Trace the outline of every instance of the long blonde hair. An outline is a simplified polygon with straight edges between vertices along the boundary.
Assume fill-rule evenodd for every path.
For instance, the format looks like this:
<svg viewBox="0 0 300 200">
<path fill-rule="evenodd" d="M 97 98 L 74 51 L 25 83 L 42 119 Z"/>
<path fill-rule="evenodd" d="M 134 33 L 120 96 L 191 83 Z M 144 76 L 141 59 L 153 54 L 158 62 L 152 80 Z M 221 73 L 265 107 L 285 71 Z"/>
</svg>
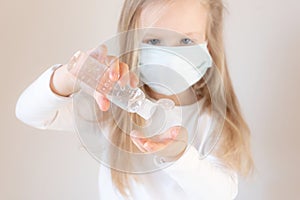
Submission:
<svg viewBox="0 0 300 200">
<path fill-rule="evenodd" d="M 225 119 L 220 139 L 211 153 L 222 161 L 226 166 L 244 176 L 248 175 L 252 172 L 253 166 L 253 161 L 250 148 L 250 130 L 242 115 L 239 103 L 233 88 L 231 80 L 228 72 L 223 39 L 223 18 L 224 6 L 222 0 L 200 0 L 209 9 L 208 25 L 206 35 L 208 42 L 208 48 L 220 75 L 222 82 L 216 78 L 217 74 L 216 70 L 210 69 L 206 72 L 205 77 L 192 87 L 202 96 L 209 97 L 211 92 L 215 94 L 214 98 L 226 100 L 226 111 L 223 117 Z M 149 5 L 158 1 L 148 0 L 125 0 L 119 21 L 118 32 L 120 33 L 138 29 L 142 10 Z M 117 126 L 115 122 L 111 122 L 111 134 L 112 142 L 118 147 L 130 152 L 140 152 L 133 143 L 128 135 L 121 130 L 125 130 Z M 130 191 L 130 186 L 129 182 L 133 178 L 138 181 L 137 176 L 111 169 L 111 173 L 112 181 L 120 193 L 125 197 L 129 195 Z M 121 60 L 131 66 L 135 66 L 137 58 L 137 54 L 133 52 L 132 54 L 125 55 Z M 123 40 L 122 48 L 132 49 L 136 42 L 131 36 Z M 121 155 L 114 153 L 112 160 L 120 162 L 130 167 L 129 157 L 123 158 Z M 136 123 L 142 124 L 143 120 L 138 116 L 134 114 L 123 114 L 119 110 L 119 116 L 128 117 Z M 204 107 L 210 107 L 212 103 L 210 97 L 205 99 Z M 206 80 L 211 84 L 214 91 L 210 91 L 204 80 Z M 130 126 L 130 123 L 125 122 L 122 126 Z M 170 2 L 169 0 L 159 1 L 159 3 Z M 222 87 L 226 91 L 223 95 L 221 91 Z M 127 131 L 131 127 L 126 127 Z"/>
</svg>

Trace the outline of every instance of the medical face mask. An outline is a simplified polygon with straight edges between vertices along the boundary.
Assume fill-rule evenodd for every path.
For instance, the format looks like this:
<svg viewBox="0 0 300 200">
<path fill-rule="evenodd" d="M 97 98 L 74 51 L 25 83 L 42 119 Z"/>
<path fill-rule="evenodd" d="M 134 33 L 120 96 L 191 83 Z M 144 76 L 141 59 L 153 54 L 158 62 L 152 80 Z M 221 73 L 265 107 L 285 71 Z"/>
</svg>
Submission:
<svg viewBox="0 0 300 200">
<path fill-rule="evenodd" d="M 201 79 L 204 75 L 208 68 L 212 66 L 212 59 L 207 48 L 207 43 L 202 44 L 198 45 L 186 46 L 156 46 L 143 43 L 140 46 L 139 63 L 139 67 L 140 77 L 141 81 L 147 85 L 156 92 L 167 95 L 177 94 L 182 92 L 186 90 Z"/>
</svg>

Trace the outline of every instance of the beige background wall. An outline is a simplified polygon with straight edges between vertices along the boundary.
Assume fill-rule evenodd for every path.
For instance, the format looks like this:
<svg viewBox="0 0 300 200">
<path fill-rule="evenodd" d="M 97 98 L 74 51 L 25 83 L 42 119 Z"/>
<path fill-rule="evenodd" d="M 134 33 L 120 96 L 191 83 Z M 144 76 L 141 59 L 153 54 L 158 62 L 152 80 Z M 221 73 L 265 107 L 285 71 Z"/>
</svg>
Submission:
<svg viewBox="0 0 300 200">
<path fill-rule="evenodd" d="M 75 134 L 60 132 L 38 130 L 21 123 L 15 116 L 15 104 L 20 93 L 45 70 L 54 63 L 65 63 L 76 50 L 81 49 L 85 50 L 95 46 L 112 35 L 115 31 L 120 8 L 122 1 L 114 0 L 109 1 L 99 0 L 82 1 L 78 0 L 50 1 L 41 0 L 15 1 L 2 1 L 0 5 L 0 28 L 1 84 L 0 115 L 1 119 L 0 144 L 0 199 L 7 200 L 50 200 L 57 199 L 66 200 L 97 199 L 97 183 L 98 163 L 80 147 L 80 143 Z M 300 36 L 300 2 L 295 0 L 278 1 L 270 0 L 227 0 L 227 5 L 229 12 L 226 19 L 226 27 L 225 31 L 229 68 L 236 91 L 245 115 L 253 134 L 253 150 L 257 168 L 256 176 L 247 181 L 241 180 L 240 189 L 238 199 L 245 200 L 266 200 L 299 199 L 300 195 L 297 187 L 300 183 L 299 179 L 300 121 L 300 93 L 299 89 L 300 81 Z"/>
</svg>

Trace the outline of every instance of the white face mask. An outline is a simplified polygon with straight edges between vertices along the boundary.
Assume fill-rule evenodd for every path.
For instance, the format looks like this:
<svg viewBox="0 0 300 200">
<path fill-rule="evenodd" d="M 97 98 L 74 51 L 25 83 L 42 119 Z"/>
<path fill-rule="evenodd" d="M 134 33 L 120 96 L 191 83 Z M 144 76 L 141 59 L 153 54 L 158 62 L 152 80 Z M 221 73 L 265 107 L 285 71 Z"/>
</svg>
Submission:
<svg viewBox="0 0 300 200">
<path fill-rule="evenodd" d="M 141 76 L 141 80 L 157 93 L 168 95 L 177 94 L 182 92 L 186 90 L 201 79 L 204 75 L 208 68 L 212 66 L 212 59 L 207 48 L 207 43 L 202 44 L 198 45 L 188 46 L 156 46 L 143 43 L 140 46 L 140 54 L 139 71 Z"/>
</svg>

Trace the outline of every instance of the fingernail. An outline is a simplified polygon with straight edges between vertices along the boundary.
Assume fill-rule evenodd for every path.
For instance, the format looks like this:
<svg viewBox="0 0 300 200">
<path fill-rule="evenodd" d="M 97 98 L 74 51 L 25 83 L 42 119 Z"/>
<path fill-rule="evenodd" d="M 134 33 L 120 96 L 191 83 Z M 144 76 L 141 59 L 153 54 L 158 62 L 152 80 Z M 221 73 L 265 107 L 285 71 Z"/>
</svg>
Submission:
<svg viewBox="0 0 300 200">
<path fill-rule="evenodd" d="M 137 87 L 139 82 L 138 80 L 133 80 L 133 87 Z"/>
<path fill-rule="evenodd" d="M 107 111 L 109 107 L 109 100 L 108 100 L 104 97 L 103 96 L 98 94 L 98 92 L 96 92 L 95 91 L 94 96 L 96 99 L 96 101 L 100 109 L 100 110 L 105 111 Z"/>
<path fill-rule="evenodd" d="M 118 80 L 119 78 L 119 74 L 115 72 L 114 72 L 110 74 L 110 79 L 114 81 Z"/>
<path fill-rule="evenodd" d="M 103 111 L 107 111 L 109 108 L 108 104 L 106 103 L 105 103 L 101 105 L 101 110 Z"/>
</svg>

